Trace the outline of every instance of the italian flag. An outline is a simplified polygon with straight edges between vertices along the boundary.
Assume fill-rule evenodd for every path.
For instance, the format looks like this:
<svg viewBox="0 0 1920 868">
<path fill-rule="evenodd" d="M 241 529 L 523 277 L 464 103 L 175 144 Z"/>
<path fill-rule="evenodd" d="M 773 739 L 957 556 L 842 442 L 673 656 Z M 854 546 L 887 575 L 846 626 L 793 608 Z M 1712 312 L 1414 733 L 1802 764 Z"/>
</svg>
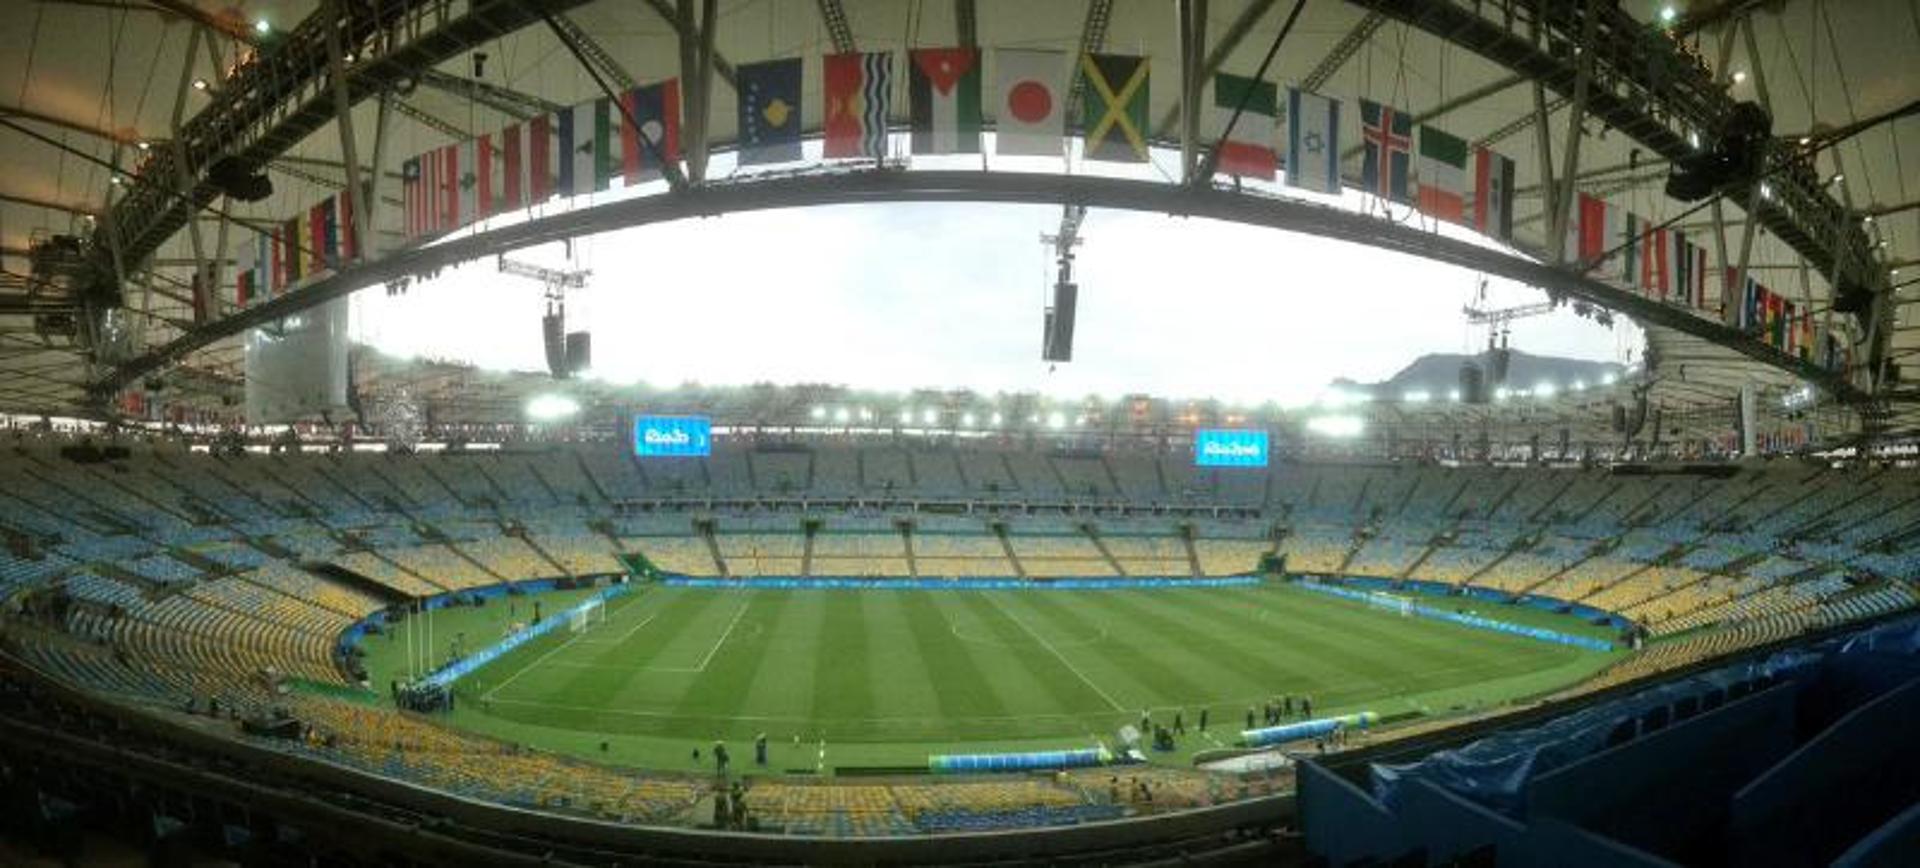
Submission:
<svg viewBox="0 0 1920 868">
<path fill-rule="evenodd" d="M 1423 125 L 1419 127 L 1418 145 L 1414 173 L 1417 187 L 1416 204 L 1420 211 L 1438 218 L 1461 224 L 1465 223 L 1465 199 L 1469 184 L 1467 175 L 1468 143 L 1463 139 L 1430 126 Z"/>
<path fill-rule="evenodd" d="M 1276 176 L 1277 158 L 1274 142 L 1277 119 L 1277 87 L 1272 82 L 1221 73 L 1214 76 L 1212 102 L 1209 108 L 1207 137 L 1220 141 L 1216 170 L 1224 174 L 1273 180 Z M 1240 112 L 1237 121 L 1233 121 L 1236 109 Z M 1234 126 L 1228 130 L 1230 120 Z"/>
</svg>

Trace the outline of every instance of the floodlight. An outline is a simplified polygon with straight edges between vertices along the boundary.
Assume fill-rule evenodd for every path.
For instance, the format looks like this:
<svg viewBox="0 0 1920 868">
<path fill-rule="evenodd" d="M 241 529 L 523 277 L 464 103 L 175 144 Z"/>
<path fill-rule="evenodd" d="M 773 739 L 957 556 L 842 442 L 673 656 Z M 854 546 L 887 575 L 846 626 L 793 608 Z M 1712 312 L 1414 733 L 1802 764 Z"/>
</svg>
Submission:
<svg viewBox="0 0 1920 868">
<path fill-rule="evenodd" d="M 1305 426 L 1310 432 L 1331 438 L 1351 438 L 1360 435 L 1364 429 L 1364 423 L 1360 417 L 1351 415 L 1329 415 L 1310 418 Z"/>
<path fill-rule="evenodd" d="M 1546 382 L 1542 382 L 1537 384 L 1532 391 L 1533 396 L 1540 398 L 1549 398 L 1554 396 L 1556 389 L 1554 385 Z"/>
<path fill-rule="evenodd" d="M 1428 401 L 1431 397 L 1429 392 L 1420 390 L 1405 392 L 1402 397 L 1403 401 L 1409 403 L 1423 403 Z"/>
<path fill-rule="evenodd" d="M 1048 428 L 1059 429 L 1064 428 L 1066 423 L 1064 415 L 1058 412 L 1048 414 L 1047 421 Z"/>
<path fill-rule="evenodd" d="M 1615 384 L 1617 380 L 1616 375 L 1609 373 L 1602 377 L 1601 383 L 1605 386 L 1609 386 Z"/>
<path fill-rule="evenodd" d="M 928 409 L 922 412 L 922 420 L 924 424 L 931 425 L 935 424 L 938 420 L 938 411 L 935 409 Z"/>
<path fill-rule="evenodd" d="M 1659 15 L 1660 21 L 1664 24 L 1671 24 L 1677 19 L 1678 11 L 1674 6 L 1668 5 L 1661 8 Z"/>
<path fill-rule="evenodd" d="M 827 412 L 825 407 L 816 405 L 810 409 L 810 417 L 815 420 L 821 420 L 825 418 Z"/>
<path fill-rule="evenodd" d="M 837 423 L 844 424 L 850 420 L 850 413 L 848 409 L 844 407 L 835 409 L 834 418 Z"/>
<path fill-rule="evenodd" d="M 529 400 L 526 406 L 526 414 L 535 421 L 552 421 L 567 418 L 577 413 L 580 407 L 577 401 L 565 395 L 547 394 L 537 396 Z"/>
<path fill-rule="evenodd" d="M 961 421 L 963 426 L 970 427 L 975 426 L 977 420 L 974 414 L 970 412 L 962 414 Z"/>
</svg>

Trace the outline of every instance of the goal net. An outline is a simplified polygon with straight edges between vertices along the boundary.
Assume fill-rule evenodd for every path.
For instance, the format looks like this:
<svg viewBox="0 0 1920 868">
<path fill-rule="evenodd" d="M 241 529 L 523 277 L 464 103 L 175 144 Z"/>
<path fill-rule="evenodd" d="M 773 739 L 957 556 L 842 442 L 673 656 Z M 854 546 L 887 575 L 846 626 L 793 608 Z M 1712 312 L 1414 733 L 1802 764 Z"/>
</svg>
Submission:
<svg viewBox="0 0 1920 868">
<path fill-rule="evenodd" d="M 1374 608 L 1392 611 L 1403 616 L 1411 616 L 1413 609 L 1413 602 L 1411 598 L 1405 596 L 1380 592 L 1372 592 L 1367 595 L 1368 605 Z"/>
<path fill-rule="evenodd" d="M 605 617 L 605 607 L 604 600 L 595 598 L 580 608 L 569 613 L 569 630 L 574 633 L 581 633 L 603 622 Z"/>
</svg>

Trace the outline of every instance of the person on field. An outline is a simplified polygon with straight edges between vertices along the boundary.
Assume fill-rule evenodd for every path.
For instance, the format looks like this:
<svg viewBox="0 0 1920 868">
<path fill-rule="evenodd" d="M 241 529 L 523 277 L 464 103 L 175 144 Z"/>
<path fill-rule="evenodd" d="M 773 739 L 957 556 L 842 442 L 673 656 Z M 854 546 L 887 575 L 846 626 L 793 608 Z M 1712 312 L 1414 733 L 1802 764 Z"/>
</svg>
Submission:
<svg viewBox="0 0 1920 868">
<path fill-rule="evenodd" d="M 1246 713 L 1245 729 L 1252 730 L 1255 728 L 1255 711 L 1254 707 L 1250 705 Z"/>
<path fill-rule="evenodd" d="M 1311 698 L 1307 696 L 1301 696 L 1301 716 L 1304 718 L 1312 718 L 1312 705 Z"/>
<path fill-rule="evenodd" d="M 1204 707 L 1199 711 L 1198 726 L 1199 732 L 1205 732 L 1208 727 L 1209 708 Z"/>
<path fill-rule="evenodd" d="M 1180 735 L 1184 735 L 1186 730 L 1184 724 L 1182 713 L 1176 710 L 1173 722 L 1173 733 Z"/>
<path fill-rule="evenodd" d="M 756 735 L 755 744 L 756 764 L 760 766 L 766 766 L 768 761 L 767 735 L 763 732 Z"/>
<path fill-rule="evenodd" d="M 1283 712 L 1286 717 L 1292 717 L 1294 713 L 1294 704 L 1292 695 L 1287 695 L 1283 697 Z"/>
</svg>

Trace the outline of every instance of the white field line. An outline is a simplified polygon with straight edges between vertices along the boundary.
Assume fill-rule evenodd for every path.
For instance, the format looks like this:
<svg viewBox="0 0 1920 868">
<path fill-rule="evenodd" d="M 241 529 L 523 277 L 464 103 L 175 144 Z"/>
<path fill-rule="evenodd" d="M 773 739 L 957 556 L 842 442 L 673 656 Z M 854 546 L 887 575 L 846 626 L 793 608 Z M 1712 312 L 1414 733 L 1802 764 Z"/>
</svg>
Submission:
<svg viewBox="0 0 1920 868">
<path fill-rule="evenodd" d="M 696 667 L 691 671 L 704 672 L 707 666 L 718 651 L 724 644 L 737 626 L 750 604 L 752 598 L 748 597 L 738 609 L 726 628 Z"/>
<path fill-rule="evenodd" d="M 524 674 L 537 668 L 550 658 L 569 647 L 587 633 L 582 632 L 577 634 L 544 654 L 482 695 L 482 700 L 488 702 L 493 701 L 495 695 L 515 681 Z"/>
<path fill-rule="evenodd" d="M 1006 609 L 995 596 L 987 595 L 989 602 L 1006 617 L 1010 619 L 1036 640 L 1084 683 L 1095 692 L 1116 711 L 1125 711 L 1124 707 L 1090 679 L 1068 659 L 1048 640 Z"/>
</svg>

